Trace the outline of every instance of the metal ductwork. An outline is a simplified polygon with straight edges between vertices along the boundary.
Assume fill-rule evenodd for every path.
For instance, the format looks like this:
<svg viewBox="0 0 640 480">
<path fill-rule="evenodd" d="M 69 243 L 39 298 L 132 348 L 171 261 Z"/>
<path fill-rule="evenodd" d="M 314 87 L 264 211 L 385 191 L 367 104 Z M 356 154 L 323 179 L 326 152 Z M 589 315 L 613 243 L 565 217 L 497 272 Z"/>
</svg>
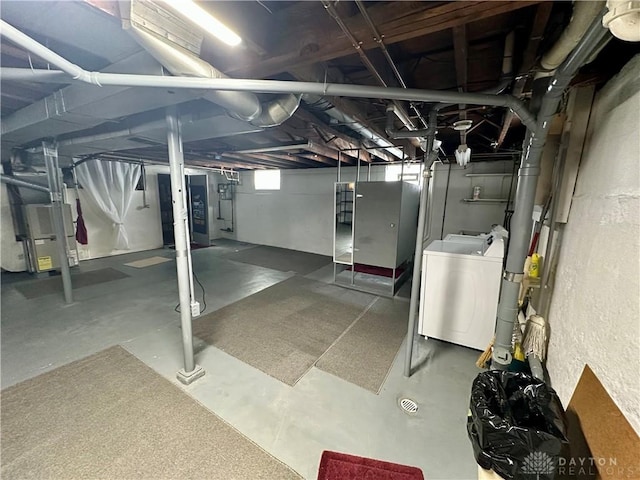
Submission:
<svg viewBox="0 0 640 480">
<path fill-rule="evenodd" d="M 383 149 L 399 159 L 403 159 L 403 153 L 402 149 L 397 147 L 387 139 L 381 136 L 352 117 L 344 113 L 318 95 L 306 94 L 301 98 L 306 102 L 312 105 L 317 105 L 321 102 L 327 106 L 323 110 L 324 113 L 341 124 L 347 125 L 351 129 L 356 132 L 366 140 Z"/>
<path fill-rule="evenodd" d="M 194 77 L 226 80 L 227 76 L 189 50 L 149 30 L 133 20 L 134 16 L 133 11 L 130 18 L 123 18 L 124 27 L 137 42 L 165 68 L 173 75 L 181 77 Z M 292 94 L 282 95 L 273 100 L 262 103 L 256 95 L 250 92 L 243 92 L 218 90 L 203 92 L 200 96 L 224 108 L 234 117 L 250 123 L 258 128 L 266 128 L 280 125 L 294 114 L 299 105 L 300 97 Z M 136 3 L 131 2 L 132 9 L 136 7 Z M 171 15 L 170 19 L 176 18 Z"/>
</svg>

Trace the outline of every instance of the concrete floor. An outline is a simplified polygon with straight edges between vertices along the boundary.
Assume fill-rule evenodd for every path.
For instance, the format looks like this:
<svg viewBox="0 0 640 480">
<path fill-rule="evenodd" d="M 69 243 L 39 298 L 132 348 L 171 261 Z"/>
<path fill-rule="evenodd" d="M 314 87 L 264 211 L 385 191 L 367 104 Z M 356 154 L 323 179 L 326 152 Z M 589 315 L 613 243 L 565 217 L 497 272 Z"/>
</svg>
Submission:
<svg viewBox="0 0 640 480">
<path fill-rule="evenodd" d="M 465 430 L 470 385 L 478 371 L 474 364 L 479 352 L 432 340 L 416 342 L 416 373 L 408 379 L 402 375 L 404 344 L 380 393 L 376 395 L 313 367 L 294 387 L 290 387 L 223 352 L 196 339 L 197 363 L 206 368 L 206 376 L 183 389 L 269 452 L 309 479 L 315 479 L 321 452 L 327 449 L 416 466 L 422 469 L 426 479 L 475 479 L 478 472 Z M 177 296 L 174 262 L 170 262 L 142 269 L 126 267 L 124 263 L 157 255 L 171 257 L 174 251 L 158 250 L 82 262 L 82 271 L 110 266 L 129 274 L 130 278 L 77 289 L 74 304 L 65 306 L 61 295 L 51 295 L 27 301 L 12 286 L 23 277 L 2 274 L 2 359 L 1 383 L 3 388 L 119 343 L 158 372 L 180 386 L 174 375 L 181 366 L 182 356 L 178 314 L 174 312 Z M 207 291 L 207 312 L 215 310 L 292 276 L 293 274 L 226 260 L 220 254 L 251 246 L 227 241 L 215 241 L 217 247 L 193 251 L 194 269 Z M 397 401 L 408 396 L 420 405 L 417 414 L 410 416 L 399 409 Z M 325 268 L 307 276 L 322 281 L 331 281 L 332 271 Z"/>
</svg>

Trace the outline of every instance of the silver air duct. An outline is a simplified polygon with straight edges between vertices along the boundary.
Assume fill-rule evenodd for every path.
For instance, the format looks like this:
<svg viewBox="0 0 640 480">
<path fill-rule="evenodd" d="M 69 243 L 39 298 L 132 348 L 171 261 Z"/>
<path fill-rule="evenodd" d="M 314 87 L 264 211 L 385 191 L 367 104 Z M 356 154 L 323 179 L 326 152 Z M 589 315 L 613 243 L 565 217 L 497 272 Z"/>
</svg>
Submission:
<svg viewBox="0 0 640 480">
<path fill-rule="evenodd" d="M 135 40 L 139 44 L 174 76 L 183 77 L 194 77 L 214 79 L 227 79 L 227 76 L 186 48 L 173 42 L 142 26 L 134 19 L 139 17 L 140 13 L 132 11 L 139 4 L 131 2 L 132 10 L 130 18 L 123 18 L 123 26 Z M 268 102 L 261 103 L 257 96 L 250 92 L 243 92 L 218 90 L 203 92 L 201 97 L 223 107 L 235 118 L 248 122 L 257 127 L 264 128 L 280 125 L 294 114 L 299 105 L 300 97 L 292 94 L 282 95 Z"/>
</svg>

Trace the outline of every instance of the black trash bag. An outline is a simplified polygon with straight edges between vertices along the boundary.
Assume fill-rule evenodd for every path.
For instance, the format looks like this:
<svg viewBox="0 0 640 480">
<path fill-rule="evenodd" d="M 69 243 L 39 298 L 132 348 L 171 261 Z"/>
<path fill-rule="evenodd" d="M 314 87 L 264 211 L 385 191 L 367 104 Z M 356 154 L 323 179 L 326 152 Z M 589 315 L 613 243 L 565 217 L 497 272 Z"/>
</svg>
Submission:
<svg viewBox="0 0 640 480">
<path fill-rule="evenodd" d="M 566 435 L 567 427 L 565 414 L 557 394 L 543 382 L 525 373 L 493 370 L 480 373 L 473 382 L 467 428 L 477 463 L 485 469 L 492 469 L 499 475 L 507 479 L 522 479 L 553 480 L 556 473 L 561 450 L 568 442 Z"/>
</svg>

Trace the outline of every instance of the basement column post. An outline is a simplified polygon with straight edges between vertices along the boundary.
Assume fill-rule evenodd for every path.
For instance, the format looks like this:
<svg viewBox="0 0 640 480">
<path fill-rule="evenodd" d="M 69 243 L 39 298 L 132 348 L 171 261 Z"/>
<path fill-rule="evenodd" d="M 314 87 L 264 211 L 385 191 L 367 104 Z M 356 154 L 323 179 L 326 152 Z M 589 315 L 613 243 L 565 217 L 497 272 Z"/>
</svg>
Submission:
<svg viewBox="0 0 640 480">
<path fill-rule="evenodd" d="M 182 148 L 182 141 L 180 123 L 177 107 L 173 106 L 167 108 L 166 114 L 167 136 L 173 210 L 174 224 L 174 235 L 180 311 L 184 359 L 184 368 L 178 371 L 177 376 L 178 380 L 187 386 L 205 374 L 204 369 L 200 366 L 196 365 L 194 360 L 192 330 L 191 295 L 190 287 L 189 250 L 187 222 L 188 221 L 185 200 L 184 160 Z"/>
<path fill-rule="evenodd" d="M 62 196 L 58 160 L 58 149 L 56 144 L 44 141 L 42 146 L 50 193 L 52 216 L 57 246 L 64 293 L 65 303 L 70 304 L 73 302 L 72 286 L 69 263 L 63 209 L 63 200 Z"/>
<path fill-rule="evenodd" d="M 413 346 L 416 330 L 416 317 L 419 311 L 420 286 L 423 248 L 425 227 L 429 221 L 428 217 L 429 203 L 429 183 L 431 176 L 430 168 L 438 156 L 433 150 L 437 125 L 437 114 L 438 110 L 437 107 L 430 110 L 429 117 L 428 131 L 426 136 L 427 142 L 423 160 L 423 180 L 420 193 L 418 221 L 414 257 L 412 283 L 408 324 L 407 341 L 407 345 L 405 353 L 404 372 L 404 377 L 410 377 L 411 373 Z M 404 146 L 402 158 L 404 166 Z"/>
</svg>

